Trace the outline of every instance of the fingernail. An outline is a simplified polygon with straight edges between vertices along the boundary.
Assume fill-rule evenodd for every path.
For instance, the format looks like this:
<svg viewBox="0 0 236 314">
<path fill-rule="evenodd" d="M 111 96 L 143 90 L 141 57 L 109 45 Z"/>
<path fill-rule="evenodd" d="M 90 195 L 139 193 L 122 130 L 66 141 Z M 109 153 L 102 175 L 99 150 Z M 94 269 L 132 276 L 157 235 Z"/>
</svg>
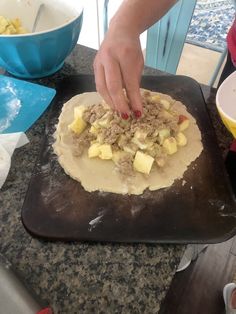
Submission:
<svg viewBox="0 0 236 314">
<path fill-rule="evenodd" d="M 137 110 L 133 112 L 135 113 L 134 114 L 136 118 L 140 118 L 142 114 L 141 111 Z"/>
<path fill-rule="evenodd" d="M 121 115 L 122 119 L 127 120 L 129 117 L 130 116 L 126 113 L 122 113 Z"/>
</svg>

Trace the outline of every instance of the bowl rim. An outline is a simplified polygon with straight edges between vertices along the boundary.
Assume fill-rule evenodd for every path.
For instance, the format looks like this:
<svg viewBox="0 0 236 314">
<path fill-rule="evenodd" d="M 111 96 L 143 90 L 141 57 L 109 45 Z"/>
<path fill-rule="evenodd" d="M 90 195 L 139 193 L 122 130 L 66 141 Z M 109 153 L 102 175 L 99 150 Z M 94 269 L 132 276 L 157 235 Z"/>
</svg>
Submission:
<svg viewBox="0 0 236 314">
<path fill-rule="evenodd" d="M 83 13 L 84 8 L 81 4 L 78 12 L 74 18 L 63 24 L 57 27 L 51 28 L 47 30 L 38 32 L 31 33 L 19 34 L 0 34 L 0 38 L 14 38 L 25 37 L 41 35 L 46 33 L 55 31 L 60 29 L 64 27 L 69 25 L 75 21 L 79 18 L 80 18 Z"/>
<path fill-rule="evenodd" d="M 216 105 L 219 112 L 225 117 L 233 123 L 236 123 L 236 119 L 234 119 L 227 114 L 220 105 L 219 99 L 219 95 L 220 95 L 221 91 L 224 87 L 224 85 L 228 83 L 226 82 L 231 79 L 231 77 L 235 76 L 236 79 L 236 70 L 228 76 L 222 83 L 218 89 L 216 95 Z"/>
</svg>

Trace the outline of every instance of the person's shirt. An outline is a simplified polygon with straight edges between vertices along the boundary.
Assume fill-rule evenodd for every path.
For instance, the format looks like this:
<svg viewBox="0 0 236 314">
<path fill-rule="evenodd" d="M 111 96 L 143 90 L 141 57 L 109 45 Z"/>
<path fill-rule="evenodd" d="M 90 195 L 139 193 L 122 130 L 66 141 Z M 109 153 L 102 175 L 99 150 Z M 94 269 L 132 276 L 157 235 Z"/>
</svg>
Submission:
<svg viewBox="0 0 236 314">
<path fill-rule="evenodd" d="M 235 67 L 236 67 L 236 16 L 235 14 L 235 19 L 233 24 L 230 29 L 227 36 L 227 43 L 228 49 L 230 53 L 232 61 Z M 233 2 L 236 10 L 236 0 L 233 0 Z"/>
</svg>

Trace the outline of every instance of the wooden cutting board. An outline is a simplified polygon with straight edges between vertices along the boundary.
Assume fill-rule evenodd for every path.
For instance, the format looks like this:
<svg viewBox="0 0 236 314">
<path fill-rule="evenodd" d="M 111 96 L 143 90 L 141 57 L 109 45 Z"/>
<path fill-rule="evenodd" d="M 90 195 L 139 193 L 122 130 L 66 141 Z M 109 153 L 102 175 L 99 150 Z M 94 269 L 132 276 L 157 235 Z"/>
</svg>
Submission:
<svg viewBox="0 0 236 314">
<path fill-rule="evenodd" d="M 147 191 L 141 196 L 119 195 L 110 193 L 86 192 L 79 183 L 68 177 L 58 163 L 52 149 L 53 135 L 62 104 L 76 94 L 95 90 L 94 77 L 81 75 L 67 78 L 58 85 L 57 92 L 57 97 L 53 104 L 41 151 L 33 173 L 22 209 L 22 220 L 25 227 L 32 235 L 49 239 L 102 241 L 117 242 L 148 242 L 171 243 L 214 243 L 224 241 L 236 234 L 236 208 L 234 198 L 219 150 L 212 125 L 205 104 L 200 87 L 193 79 L 181 76 L 144 77 L 141 86 L 148 89 L 169 94 L 174 98 L 183 102 L 187 107 L 189 112 L 194 116 L 201 131 L 204 149 L 200 157 L 191 164 L 181 180 L 177 180 L 171 187 L 152 192 Z"/>
</svg>

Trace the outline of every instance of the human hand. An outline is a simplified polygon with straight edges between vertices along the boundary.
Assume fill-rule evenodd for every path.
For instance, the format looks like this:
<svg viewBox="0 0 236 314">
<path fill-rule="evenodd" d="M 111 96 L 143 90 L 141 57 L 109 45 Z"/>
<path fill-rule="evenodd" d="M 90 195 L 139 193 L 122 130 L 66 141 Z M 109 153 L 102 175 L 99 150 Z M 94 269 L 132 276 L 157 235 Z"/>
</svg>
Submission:
<svg viewBox="0 0 236 314">
<path fill-rule="evenodd" d="M 139 36 L 130 34 L 125 30 L 118 30 L 109 30 L 95 58 L 94 65 L 96 88 L 99 93 L 110 106 L 112 108 L 120 114 L 123 119 L 128 119 L 132 111 L 137 118 L 142 115 L 142 102 L 139 88 L 141 76 L 144 64 L 143 56 L 140 43 Z M 124 93 L 123 88 L 126 90 L 126 97 Z"/>
</svg>

